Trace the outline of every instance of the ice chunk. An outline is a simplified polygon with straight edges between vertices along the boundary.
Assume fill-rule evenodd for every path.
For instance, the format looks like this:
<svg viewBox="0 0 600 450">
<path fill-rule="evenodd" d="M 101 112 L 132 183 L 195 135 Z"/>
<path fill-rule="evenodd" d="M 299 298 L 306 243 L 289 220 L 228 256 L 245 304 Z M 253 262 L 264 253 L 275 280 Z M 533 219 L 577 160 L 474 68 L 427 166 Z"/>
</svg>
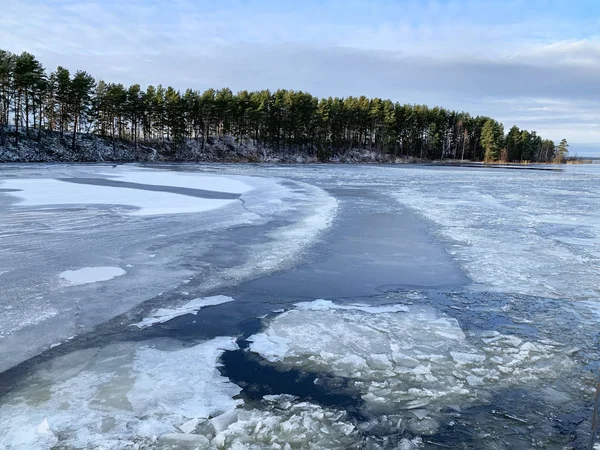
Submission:
<svg viewBox="0 0 600 450">
<path fill-rule="evenodd" d="M 270 320 L 265 330 L 250 337 L 249 349 L 281 367 L 295 367 L 305 371 L 327 373 L 345 378 L 361 394 L 370 414 L 388 414 L 426 409 L 431 419 L 413 426 L 420 429 L 436 426 L 436 414 L 447 404 L 468 404 L 486 397 L 486 388 L 495 389 L 499 386 L 537 380 L 542 386 L 545 380 L 554 379 L 561 370 L 571 367 L 572 361 L 561 352 L 544 343 L 525 343 L 519 338 L 494 333 L 494 342 L 483 343 L 480 336 L 467 337 L 456 320 L 430 307 L 412 305 L 360 306 L 338 304 L 324 300 L 296 304 L 296 309 L 288 311 Z"/>
<path fill-rule="evenodd" d="M 87 267 L 75 270 L 68 270 L 60 273 L 60 278 L 73 285 L 79 285 L 105 281 L 124 275 L 126 271 L 118 267 Z"/>
<path fill-rule="evenodd" d="M 205 436 L 193 434 L 188 434 L 173 433 L 169 434 L 164 434 L 159 437 L 157 443 L 154 447 L 160 449 L 194 450 L 202 450 L 210 448 L 210 442 Z"/>
<path fill-rule="evenodd" d="M 179 430 L 180 430 L 184 433 L 188 434 L 194 432 L 198 425 L 200 421 L 200 418 L 194 418 L 189 420 L 178 426 Z"/>
<path fill-rule="evenodd" d="M 196 422 L 235 408 L 242 401 L 233 399 L 240 391 L 239 387 L 220 375 L 216 367 L 218 359 L 223 351 L 236 349 L 235 339 L 220 337 L 189 347 L 183 347 L 175 341 L 164 339 L 151 342 L 113 344 L 101 349 L 82 350 L 53 360 L 34 374 L 32 381 L 0 398 L 0 448 L 25 448 L 48 449 L 56 445 L 68 448 L 119 448 L 155 442 L 157 437 L 167 434 L 166 441 L 193 442 L 200 446 L 200 438 L 174 434 L 182 427 L 188 431 L 193 431 L 191 421 Z"/>
<path fill-rule="evenodd" d="M 344 412 L 328 409 L 306 402 L 299 402 L 282 409 L 278 403 L 268 402 L 262 410 L 238 408 L 228 414 L 226 428 L 220 427 L 212 443 L 219 450 L 238 448 L 245 449 L 271 448 L 278 449 L 305 448 L 309 442 L 310 448 L 340 450 L 348 448 L 360 442 L 360 436 L 357 429 L 347 418 Z M 289 401 L 282 397 L 281 402 L 285 403 Z"/>
<path fill-rule="evenodd" d="M 465 353 L 461 352 L 451 351 L 450 354 L 454 360 L 458 363 L 463 365 L 468 364 L 472 364 L 486 360 L 486 356 L 482 354 L 472 353 Z"/>
<path fill-rule="evenodd" d="M 211 419 L 210 421 L 213 426 L 217 432 L 221 432 L 227 429 L 231 424 L 235 423 L 238 419 L 238 412 L 234 410 L 230 410 Z"/>
<path fill-rule="evenodd" d="M 396 305 L 391 305 L 373 306 L 361 304 L 352 304 L 344 305 L 336 304 L 330 301 L 321 299 L 310 302 L 304 302 L 295 304 L 296 309 L 301 310 L 322 311 L 326 311 L 334 309 L 343 310 L 353 310 L 376 314 L 376 313 L 403 312 L 409 311 L 407 306 L 395 304 Z"/>
<path fill-rule="evenodd" d="M 274 335 L 259 334 L 251 336 L 248 341 L 252 342 L 253 349 L 260 349 L 261 356 L 269 361 L 273 362 L 282 360 L 284 356 L 288 353 L 289 348 L 288 344 L 289 340 L 285 337 Z"/>
<path fill-rule="evenodd" d="M 480 386 L 484 384 L 484 383 L 483 379 L 474 375 L 468 375 L 466 379 L 467 379 L 468 384 L 472 386 Z"/>
<path fill-rule="evenodd" d="M 194 299 L 176 308 L 161 308 L 153 312 L 152 315 L 133 325 L 139 328 L 145 328 L 158 323 L 164 323 L 172 319 L 183 315 L 196 313 L 201 309 L 205 307 L 218 305 L 234 301 L 233 298 L 221 295 Z"/>
</svg>

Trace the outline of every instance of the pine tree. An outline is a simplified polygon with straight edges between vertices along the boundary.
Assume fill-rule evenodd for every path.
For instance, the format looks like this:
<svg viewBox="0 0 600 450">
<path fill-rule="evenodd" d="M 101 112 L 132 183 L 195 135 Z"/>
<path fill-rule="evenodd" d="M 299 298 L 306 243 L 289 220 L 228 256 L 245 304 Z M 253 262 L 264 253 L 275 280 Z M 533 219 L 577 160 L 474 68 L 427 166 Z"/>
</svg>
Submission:
<svg viewBox="0 0 600 450">
<path fill-rule="evenodd" d="M 504 138 L 502 125 L 493 119 L 488 119 L 483 126 L 481 134 L 481 144 L 485 152 L 484 160 L 486 163 L 495 162 L 500 159 L 502 150 L 502 142 Z"/>
<path fill-rule="evenodd" d="M 76 137 L 79 125 L 86 120 L 91 109 L 92 103 L 92 93 L 95 86 L 95 79 L 85 71 L 77 71 L 70 84 L 69 107 L 73 120 L 72 150 L 75 151 Z"/>
<path fill-rule="evenodd" d="M 10 118 L 10 111 L 13 95 L 13 82 L 15 58 L 13 54 L 7 51 L 0 50 L 0 145 L 5 145 L 5 127 L 8 126 Z"/>
<path fill-rule="evenodd" d="M 71 96 L 71 79 L 69 71 L 59 65 L 55 73 L 56 85 L 56 104 L 58 108 L 58 117 L 61 143 L 64 139 L 64 132 L 71 118 L 70 110 Z"/>
<path fill-rule="evenodd" d="M 81 70 L 72 77 L 67 69 L 60 67 L 46 78 L 42 65 L 27 52 L 17 56 L 7 51 L 0 51 L 0 144 L 5 143 L 5 132 L 13 125 L 16 144 L 22 133 L 28 136 L 32 122 L 39 140 L 42 128 L 59 131 L 63 143 L 65 131 L 73 131 L 71 147 L 75 148 L 78 133 L 87 130 L 104 137 L 111 135 L 116 158 L 116 140 L 132 141 L 137 148 L 140 133 L 149 144 L 160 142 L 165 150 L 165 140 L 171 140 L 171 150 L 187 148 L 186 141 L 194 139 L 200 148 L 218 141 L 224 150 L 227 136 L 233 136 L 240 146 L 250 140 L 266 159 L 268 149 L 279 152 L 297 152 L 326 160 L 353 150 L 374 150 L 381 156 L 433 159 L 455 158 L 491 161 L 563 161 L 568 151 L 566 140 L 556 150 L 553 142 L 544 140 L 534 132 L 512 127 L 505 139 L 503 125 L 488 117 L 472 117 L 468 114 L 437 107 L 402 104 L 379 98 L 356 97 L 319 99 L 306 92 L 289 90 L 240 92 L 234 95 L 228 87 L 218 90 L 209 89 L 202 93 L 187 88 L 182 95 L 172 87 L 150 86 L 143 93 L 138 85 L 126 86 L 101 82 L 94 88 L 94 78 Z M 191 155 L 176 152 L 166 156 L 186 159 Z"/>
<path fill-rule="evenodd" d="M 569 151 L 568 149 L 569 145 L 566 139 L 563 138 L 559 144 L 556 149 L 556 160 L 555 162 L 559 163 L 563 163 L 565 162 L 565 158 Z"/>
</svg>

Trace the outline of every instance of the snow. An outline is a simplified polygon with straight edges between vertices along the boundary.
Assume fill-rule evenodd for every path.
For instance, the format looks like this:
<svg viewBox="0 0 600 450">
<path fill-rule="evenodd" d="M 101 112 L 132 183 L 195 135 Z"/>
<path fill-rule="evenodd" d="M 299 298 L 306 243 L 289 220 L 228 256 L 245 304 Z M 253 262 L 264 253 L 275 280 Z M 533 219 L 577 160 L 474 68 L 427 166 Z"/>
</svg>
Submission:
<svg viewBox="0 0 600 450">
<path fill-rule="evenodd" d="M 168 170 L 159 171 L 138 169 L 134 171 L 132 170 L 118 171 L 115 173 L 105 172 L 100 175 L 111 176 L 115 176 L 118 181 L 142 184 L 188 188 L 203 190 L 242 194 L 253 190 L 251 179 L 242 177 L 228 177 L 196 172 L 183 172 Z"/>
<path fill-rule="evenodd" d="M 222 200 L 208 199 L 164 192 L 147 191 L 139 189 L 126 188 L 81 184 L 75 184 L 53 179 L 39 178 L 35 179 L 8 179 L 1 184 L 2 188 L 20 190 L 9 194 L 19 198 L 18 206 L 37 207 L 48 207 L 98 205 L 120 205 L 136 208 L 128 213 L 132 215 L 145 216 L 203 212 L 223 207 L 233 203 L 238 200 Z"/>
<path fill-rule="evenodd" d="M 298 304 L 296 308 L 273 318 L 265 330 L 250 337 L 250 350 L 284 369 L 290 367 L 317 373 L 327 373 L 348 380 L 361 394 L 370 414 L 403 414 L 404 420 L 416 430 L 425 423 L 408 412 L 418 409 L 420 415 L 432 417 L 431 426 L 435 428 L 434 417 L 447 404 L 468 404 L 485 398 L 489 389 L 525 383 L 543 384 L 548 380 L 556 379 L 563 371 L 572 367 L 573 362 L 554 343 L 526 342 L 519 338 L 500 334 L 467 335 L 456 320 L 430 307 L 410 305 L 393 305 L 373 306 L 337 304 L 323 300 Z"/>
<path fill-rule="evenodd" d="M 87 284 L 111 280 L 112 279 L 126 274 L 126 271 L 118 267 L 86 267 L 75 270 L 68 270 L 60 273 L 59 277 L 73 285 L 78 285 Z"/>
<path fill-rule="evenodd" d="M 201 309 L 205 307 L 219 305 L 225 303 L 234 301 L 233 298 L 221 295 L 194 299 L 176 308 L 161 308 L 155 311 L 148 317 L 133 326 L 140 328 L 146 328 L 158 323 L 164 323 L 172 319 L 183 315 L 196 313 Z"/>
<path fill-rule="evenodd" d="M 232 398 L 240 392 L 240 388 L 220 375 L 216 367 L 219 356 L 226 350 L 235 350 L 237 346 L 231 337 L 219 337 L 187 348 L 168 340 L 159 340 L 152 343 L 131 343 L 113 344 L 101 349 L 82 350 L 56 359 L 33 375 L 35 381 L 9 393 L 0 400 L 0 448 L 14 450 L 22 448 L 49 449 L 57 444 L 69 448 L 123 448 L 141 442 L 153 443 L 162 434 L 167 442 L 181 425 L 192 419 L 201 420 L 235 408 L 241 402 Z"/>
</svg>

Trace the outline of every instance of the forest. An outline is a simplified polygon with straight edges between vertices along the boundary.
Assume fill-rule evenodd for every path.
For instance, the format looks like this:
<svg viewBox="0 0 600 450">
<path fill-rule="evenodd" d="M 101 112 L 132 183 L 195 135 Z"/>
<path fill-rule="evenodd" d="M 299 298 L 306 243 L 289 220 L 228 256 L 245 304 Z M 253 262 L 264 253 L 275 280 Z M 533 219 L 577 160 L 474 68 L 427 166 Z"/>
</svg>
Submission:
<svg viewBox="0 0 600 450">
<path fill-rule="evenodd" d="M 135 149 L 139 146 L 154 148 L 164 160 L 194 160 L 195 154 L 210 146 L 255 148 L 257 154 L 276 153 L 292 153 L 327 162 L 349 151 L 373 152 L 391 159 L 434 160 L 463 160 L 492 162 L 563 162 L 568 151 L 566 139 L 557 145 L 551 140 L 543 139 L 534 131 L 521 130 L 515 125 L 506 134 L 502 124 L 492 118 L 423 105 L 404 104 L 378 98 L 356 97 L 318 98 L 306 92 L 280 89 L 273 92 L 268 90 L 232 92 L 229 88 L 200 90 L 187 89 L 183 92 L 172 87 L 130 85 L 96 81 L 92 75 L 82 70 L 73 73 L 61 66 L 49 74 L 33 54 L 25 52 L 18 55 L 0 49 L 0 147 L 18 152 L 21 141 L 40 141 L 48 132 L 58 136 L 60 144 L 76 154 L 83 136 L 95 136 L 108 140 L 114 146 L 125 141 Z"/>
</svg>

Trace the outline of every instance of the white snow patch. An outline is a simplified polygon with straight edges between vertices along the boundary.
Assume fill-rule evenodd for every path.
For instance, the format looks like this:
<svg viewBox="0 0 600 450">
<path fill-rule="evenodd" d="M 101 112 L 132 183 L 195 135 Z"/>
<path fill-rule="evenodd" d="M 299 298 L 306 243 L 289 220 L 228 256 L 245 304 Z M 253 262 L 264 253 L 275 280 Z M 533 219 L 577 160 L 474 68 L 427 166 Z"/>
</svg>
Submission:
<svg viewBox="0 0 600 450">
<path fill-rule="evenodd" d="M 169 186 L 240 194 L 251 191 L 253 188 L 249 183 L 242 181 L 243 177 L 227 176 L 228 177 L 198 172 L 183 172 L 167 170 L 137 170 L 135 171 L 118 172 L 117 176 L 119 181 L 160 186 Z M 108 173 L 103 174 L 109 176 L 114 176 L 114 174 Z"/>
<path fill-rule="evenodd" d="M 233 298 L 221 295 L 194 299 L 176 308 L 161 308 L 153 312 L 151 316 L 146 318 L 134 325 L 140 328 L 145 328 L 158 323 L 164 323 L 176 317 L 188 314 L 193 314 L 205 307 L 219 305 L 225 303 L 234 301 Z"/>
<path fill-rule="evenodd" d="M 60 273 L 59 277 L 73 285 L 80 285 L 93 283 L 111 280 L 112 279 L 126 274 L 126 271 L 118 267 L 109 267 L 102 266 L 98 267 L 86 267 L 75 270 L 68 270 Z"/>
<path fill-rule="evenodd" d="M 226 200 L 208 199 L 164 192 L 147 191 L 138 189 L 79 184 L 75 184 L 53 179 L 12 179 L 3 181 L 2 188 L 15 189 L 21 191 L 8 193 L 16 196 L 21 200 L 19 206 L 51 206 L 78 205 L 123 205 L 138 208 L 128 214 L 141 216 L 203 212 L 226 206 L 238 200 Z"/>
</svg>

